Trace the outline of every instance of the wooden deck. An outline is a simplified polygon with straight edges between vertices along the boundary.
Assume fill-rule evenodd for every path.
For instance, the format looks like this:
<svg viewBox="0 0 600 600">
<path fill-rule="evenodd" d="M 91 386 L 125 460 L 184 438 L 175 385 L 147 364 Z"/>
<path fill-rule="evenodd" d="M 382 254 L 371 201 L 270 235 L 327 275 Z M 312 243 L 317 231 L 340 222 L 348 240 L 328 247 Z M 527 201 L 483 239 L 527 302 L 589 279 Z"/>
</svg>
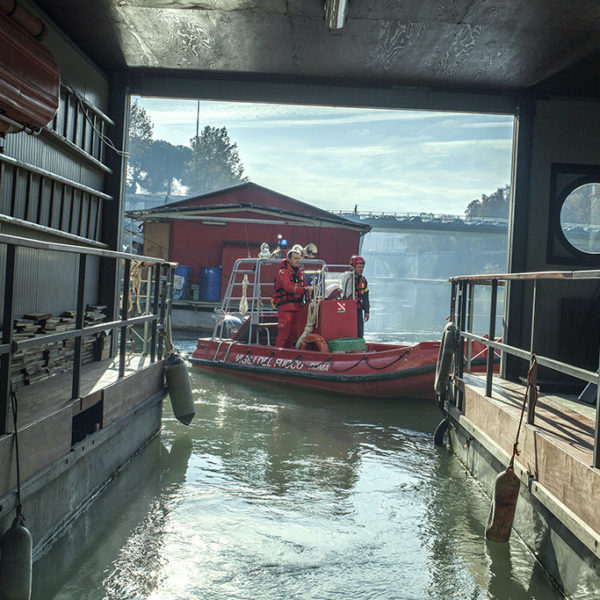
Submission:
<svg viewBox="0 0 600 600">
<path fill-rule="evenodd" d="M 18 389 L 16 393 L 21 471 L 23 481 L 58 459 L 66 455 L 77 441 L 101 429 L 105 428 L 152 395 L 164 389 L 163 361 L 150 362 L 150 358 L 134 354 L 127 355 L 125 374 L 124 378 L 119 378 L 119 358 L 85 364 L 81 370 L 81 398 L 72 399 L 72 373 L 64 373 Z M 0 495 L 16 486 L 14 437 L 12 433 L 0 435 Z M 9 410 L 9 432 L 14 431 L 12 410 Z"/>
<path fill-rule="evenodd" d="M 520 455 L 514 460 L 529 476 L 531 482 L 538 482 L 559 502 L 578 517 L 598 535 L 600 535 L 600 514 L 596 508 L 597 499 L 600 495 L 600 470 L 592 468 L 592 459 L 596 408 L 577 401 L 575 396 L 545 394 L 541 393 L 537 402 L 534 425 L 527 425 L 525 413 L 519 441 Z M 491 398 L 485 397 L 485 376 L 469 374 L 464 376 L 464 416 L 490 438 L 510 456 L 513 449 L 526 386 L 495 377 Z"/>
<path fill-rule="evenodd" d="M 118 380 L 119 364 L 118 358 L 90 363 L 82 366 L 81 373 L 80 398 L 72 399 L 72 373 L 69 372 L 50 377 L 35 384 L 19 388 L 16 393 L 18 402 L 18 429 L 23 428 L 44 417 L 68 406 L 72 406 L 74 414 L 96 403 L 100 398 L 100 393 L 104 389 Z M 125 368 L 125 378 L 152 365 L 149 357 L 130 353 L 127 357 Z M 9 411 L 9 431 L 14 431 L 12 411 Z"/>
</svg>

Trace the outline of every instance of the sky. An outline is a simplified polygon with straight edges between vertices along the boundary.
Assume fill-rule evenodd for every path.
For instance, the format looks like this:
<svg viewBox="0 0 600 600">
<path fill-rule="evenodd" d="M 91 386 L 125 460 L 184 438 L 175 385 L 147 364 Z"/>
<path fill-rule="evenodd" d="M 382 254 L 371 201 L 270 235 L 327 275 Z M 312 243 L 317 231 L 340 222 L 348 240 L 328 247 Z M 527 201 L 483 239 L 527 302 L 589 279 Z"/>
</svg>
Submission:
<svg viewBox="0 0 600 600">
<path fill-rule="evenodd" d="M 236 144 L 249 181 L 327 210 L 350 210 L 407 213 L 463 214 L 469 202 L 508 184 L 510 180 L 513 116 L 416 111 L 201 101 L 199 122 L 200 132 L 205 126 L 226 127 L 231 141 Z M 154 140 L 163 139 L 175 145 L 187 145 L 196 132 L 198 101 L 148 98 L 137 98 L 154 123 Z"/>
</svg>

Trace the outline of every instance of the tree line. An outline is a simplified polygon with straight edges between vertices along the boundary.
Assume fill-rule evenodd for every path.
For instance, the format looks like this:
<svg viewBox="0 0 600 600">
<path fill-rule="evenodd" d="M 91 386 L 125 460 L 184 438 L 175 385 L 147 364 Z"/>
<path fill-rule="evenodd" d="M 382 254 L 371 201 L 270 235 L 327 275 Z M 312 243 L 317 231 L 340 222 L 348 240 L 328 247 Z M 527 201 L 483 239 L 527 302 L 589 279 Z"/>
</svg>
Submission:
<svg viewBox="0 0 600 600">
<path fill-rule="evenodd" d="M 585 183 L 568 194 L 561 208 L 561 222 L 566 223 L 583 225 L 600 222 L 600 184 L 592 183 Z M 489 195 L 484 194 L 479 198 L 470 202 L 465 211 L 465 216 L 471 217 L 508 218 L 511 192 L 510 186 L 508 184 Z"/>
<path fill-rule="evenodd" d="M 205 126 L 198 136 L 191 137 L 189 146 L 174 145 L 164 140 L 153 140 L 154 126 L 147 112 L 135 100 L 131 106 L 129 126 L 127 188 L 128 193 L 144 192 L 171 195 L 176 182 L 181 186 L 186 186 L 188 195 L 201 195 L 248 181 L 244 174 L 244 167 L 238 152 L 237 145 L 230 140 L 226 127 L 217 127 Z"/>
</svg>

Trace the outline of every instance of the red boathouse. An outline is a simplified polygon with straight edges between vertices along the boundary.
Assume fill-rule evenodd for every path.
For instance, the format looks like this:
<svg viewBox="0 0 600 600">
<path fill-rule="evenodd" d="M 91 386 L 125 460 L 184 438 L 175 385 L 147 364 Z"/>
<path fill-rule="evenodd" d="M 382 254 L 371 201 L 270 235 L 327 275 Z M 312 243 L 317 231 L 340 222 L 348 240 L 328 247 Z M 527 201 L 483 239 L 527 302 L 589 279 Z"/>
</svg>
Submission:
<svg viewBox="0 0 600 600">
<path fill-rule="evenodd" d="M 331 264 L 347 264 L 351 256 L 359 252 L 361 237 L 370 230 L 370 226 L 359 224 L 306 203 L 253 183 L 245 183 L 232 187 L 145 210 L 129 211 L 126 215 L 144 223 L 144 254 L 163 258 L 189 267 L 187 274 L 190 284 L 199 284 L 204 268 L 211 267 L 221 270 L 220 298 L 222 298 L 235 261 L 239 258 L 257 257 L 263 243 L 267 242 L 272 252 L 277 246 L 279 235 L 288 242 L 288 247 L 298 244 L 304 247 L 312 241 L 318 248 L 317 256 Z M 190 289 L 180 299 L 190 301 Z M 198 297 L 202 301 L 208 298 Z"/>
</svg>

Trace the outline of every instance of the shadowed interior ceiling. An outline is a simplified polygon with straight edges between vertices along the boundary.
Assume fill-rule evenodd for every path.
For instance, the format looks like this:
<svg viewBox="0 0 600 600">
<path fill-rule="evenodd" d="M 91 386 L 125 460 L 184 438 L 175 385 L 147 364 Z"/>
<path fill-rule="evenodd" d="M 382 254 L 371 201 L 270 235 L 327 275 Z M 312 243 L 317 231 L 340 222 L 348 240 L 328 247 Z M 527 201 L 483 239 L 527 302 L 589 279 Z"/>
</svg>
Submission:
<svg viewBox="0 0 600 600">
<path fill-rule="evenodd" d="M 346 24 L 340 29 L 329 31 L 325 23 L 323 0 L 36 0 L 36 4 L 104 70 L 133 70 L 144 73 L 160 70 L 168 76 L 189 75 L 298 80 L 334 80 L 358 82 L 365 86 L 414 86 L 434 89 L 479 92 L 497 92 L 533 89 L 546 93 L 600 97 L 600 1 L 591 0 L 349 0 Z"/>
</svg>

